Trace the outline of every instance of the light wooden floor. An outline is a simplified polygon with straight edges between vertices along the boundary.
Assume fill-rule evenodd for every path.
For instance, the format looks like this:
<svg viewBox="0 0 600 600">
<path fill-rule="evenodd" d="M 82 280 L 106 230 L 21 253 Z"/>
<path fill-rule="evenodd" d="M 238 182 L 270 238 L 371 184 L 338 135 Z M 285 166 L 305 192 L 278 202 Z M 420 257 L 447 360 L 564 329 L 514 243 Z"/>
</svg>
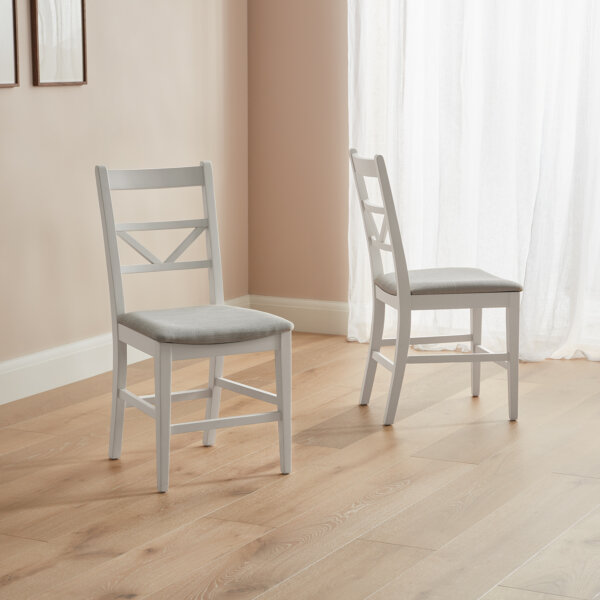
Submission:
<svg viewBox="0 0 600 600">
<path fill-rule="evenodd" d="M 328 599 L 432 599 L 541 600 L 590 599 L 600 596 L 600 364 L 583 361 L 555 361 L 521 365 L 521 421 L 508 423 L 505 372 L 494 365 L 484 365 L 481 399 L 470 398 L 468 365 L 409 365 L 395 427 L 381 427 L 388 374 L 378 374 L 371 407 L 357 406 L 366 347 L 334 337 L 296 333 L 294 337 L 294 473 L 286 477 L 278 473 L 277 427 L 272 423 L 218 431 L 216 447 L 202 448 L 200 433 L 173 436 L 170 492 L 155 494 L 154 421 L 132 408 L 127 411 L 122 461 L 107 461 L 110 373 L 0 407 L 0 599 L 184 599 L 201 598 Z M 273 363 L 266 354 L 227 359 L 225 373 L 256 386 L 272 382 Z M 206 377 L 205 363 L 183 362 L 173 374 L 176 388 L 197 387 Z M 131 387 L 141 393 L 152 392 L 150 361 L 130 367 Z M 260 403 L 224 392 L 223 410 L 225 415 L 260 409 Z M 203 415 L 202 401 L 177 403 L 174 420 Z"/>
</svg>

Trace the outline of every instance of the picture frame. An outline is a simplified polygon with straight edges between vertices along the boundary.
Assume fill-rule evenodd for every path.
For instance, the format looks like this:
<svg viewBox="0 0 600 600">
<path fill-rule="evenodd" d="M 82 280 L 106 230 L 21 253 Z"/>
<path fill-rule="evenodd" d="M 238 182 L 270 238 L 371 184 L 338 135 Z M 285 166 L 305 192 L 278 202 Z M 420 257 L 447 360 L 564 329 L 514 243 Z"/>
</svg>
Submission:
<svg viewBox="0 0 600 600">
<path fill-rule="evenodd" d="M 16 0 L 0 0 L 0 88 L 19 86 L 18 38 L 17 17 L 17 11 Z"/>
<path fill-rule="evenodd" d="M 74 86 L 87 84 L 86 28 L 85 21 L 85 0 L 31 0 L 32 52 L 33 70 L 33 86 Z"/>
</svg>

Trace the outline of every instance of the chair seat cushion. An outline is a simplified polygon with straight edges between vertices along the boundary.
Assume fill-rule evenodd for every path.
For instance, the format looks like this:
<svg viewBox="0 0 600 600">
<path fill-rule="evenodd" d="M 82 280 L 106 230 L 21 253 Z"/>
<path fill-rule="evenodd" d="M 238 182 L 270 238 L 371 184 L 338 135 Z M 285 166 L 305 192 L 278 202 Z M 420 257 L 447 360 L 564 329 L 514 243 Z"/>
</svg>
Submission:
<svg viewBox="0 0 600 600">
<path fill-rule="evenodd" d="M 271 314 L 250 309 L 221 305 L 203 306 L 129 312 L 119 316 L 118 321 L 121 324 L 162 343 L 171 343 L 200 345 L 230 343 L 258 339 L 293 329 L 293 324 L 287 320 Z"/>
<path fill-rule="evenodd" d="M 408 271 L 411 295 L 457 294 L 470 293 L 513 292 L 522 291 L 522 286 L 516 282 L 504 279 L 477 268 L 454 268 L 438 268 L 411 270 Z M 375 278 L 375 284 L 385 292 L 392 295 L 397 295 L 395 273 L 391 272 Z"/>
</svg>

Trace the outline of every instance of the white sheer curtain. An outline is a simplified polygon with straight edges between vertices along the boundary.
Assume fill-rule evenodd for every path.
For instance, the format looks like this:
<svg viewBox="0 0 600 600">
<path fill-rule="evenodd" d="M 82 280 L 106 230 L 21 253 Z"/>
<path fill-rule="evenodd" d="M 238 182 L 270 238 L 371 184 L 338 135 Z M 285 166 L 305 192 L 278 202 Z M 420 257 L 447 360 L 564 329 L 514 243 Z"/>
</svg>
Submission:
<svg viewBox="0 0 600 600">
<path fill-rule="evenodd" d="M 349 89 L 350 143 L 363 155 L 381 154 L 385 157 L 394 192 L 409 268 L 444 266 L 475 266 L 524 284 L 521 311 L 521 357 L 527 360 L 581 357 L 600 360 L 600 3 L 596 0 L 349 0 Z M 350 268 L 350 304 L 349 338 L 365 342 L 370 334 L 371 290 L 367 252 L 354 186 L 351 181 L 349 236 Z M 415 312 L 412 331 L 416 336 L 468 330 L 468 311 Z M 501 311 L 484 311 L 484 344 L 498 349 L 504 342 L 504 316 Z M 393 335 L 393 314 L 386 334 Z"/>
</svg>

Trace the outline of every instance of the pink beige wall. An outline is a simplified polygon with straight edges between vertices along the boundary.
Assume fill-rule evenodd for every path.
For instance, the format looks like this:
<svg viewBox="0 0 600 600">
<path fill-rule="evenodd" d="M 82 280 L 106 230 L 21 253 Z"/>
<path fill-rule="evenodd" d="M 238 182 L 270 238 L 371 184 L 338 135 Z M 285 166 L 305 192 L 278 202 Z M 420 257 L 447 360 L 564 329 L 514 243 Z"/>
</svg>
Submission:
<svg viewBox="0 0 600 600">
<path fill-rule="evenodd" d="M 0 89 L 0 277 L 0 361 L 105 333 L 110 329 L 108 296 L 101 229 L 93 172 L 94 164 L 125 168 L 186 165 L 208 158 L 213 161 L 227 299 L 252 294 L 324 300 L 347 300 L 347 121 L 346 0 L 109 0 L 87 2 L 88 86 L 36 88 L 31 85 L 28 0 L 18 0 L 21 88 Z M 187 272 L 152 276 L 154 286 L 134 275 L 125 287 L 131 301 L 128 306 L 189 304 L 207 299 L 205 280 Z M 124 202 L 126 217 L 138 210 L 137 200 Z M 153 208 L 166 205 L 155 198 Z"/>
<path fill-rule="evenodd" d="M 28 0 L 18 0 L 21 88 L 0 89 L 0 332 L 0 361 L 104 333 L 110 331 L 109 306 L 100 221 L 93 171 L 95 163 L 122 168 L 187 165 L 207 158 L 213 161 L 220 227 L 226 298 L 248 294 L 247 9 L 245 0 L 104 0 L 87 2 L 88 86 L 33 88 L 31 82 Z M 192 303 L 205 296 L 205 283 L 189 273 L 187 281 L 163 279 L 152 293 L 153 301 L 165 304 L 179 302 Z M 130 291 L 136 302 L 145 296 L 137 279 L 130 282 Z"/>
<path fill-rule="evenodd" d="M 348 186 L 347 81 L 347 29 L 346 0 L 248 0 L 249 85 L 249 212 L 250 290 L 251 294 L 343 301 L 347 299 L 347 208 Z"/>
</svg>

